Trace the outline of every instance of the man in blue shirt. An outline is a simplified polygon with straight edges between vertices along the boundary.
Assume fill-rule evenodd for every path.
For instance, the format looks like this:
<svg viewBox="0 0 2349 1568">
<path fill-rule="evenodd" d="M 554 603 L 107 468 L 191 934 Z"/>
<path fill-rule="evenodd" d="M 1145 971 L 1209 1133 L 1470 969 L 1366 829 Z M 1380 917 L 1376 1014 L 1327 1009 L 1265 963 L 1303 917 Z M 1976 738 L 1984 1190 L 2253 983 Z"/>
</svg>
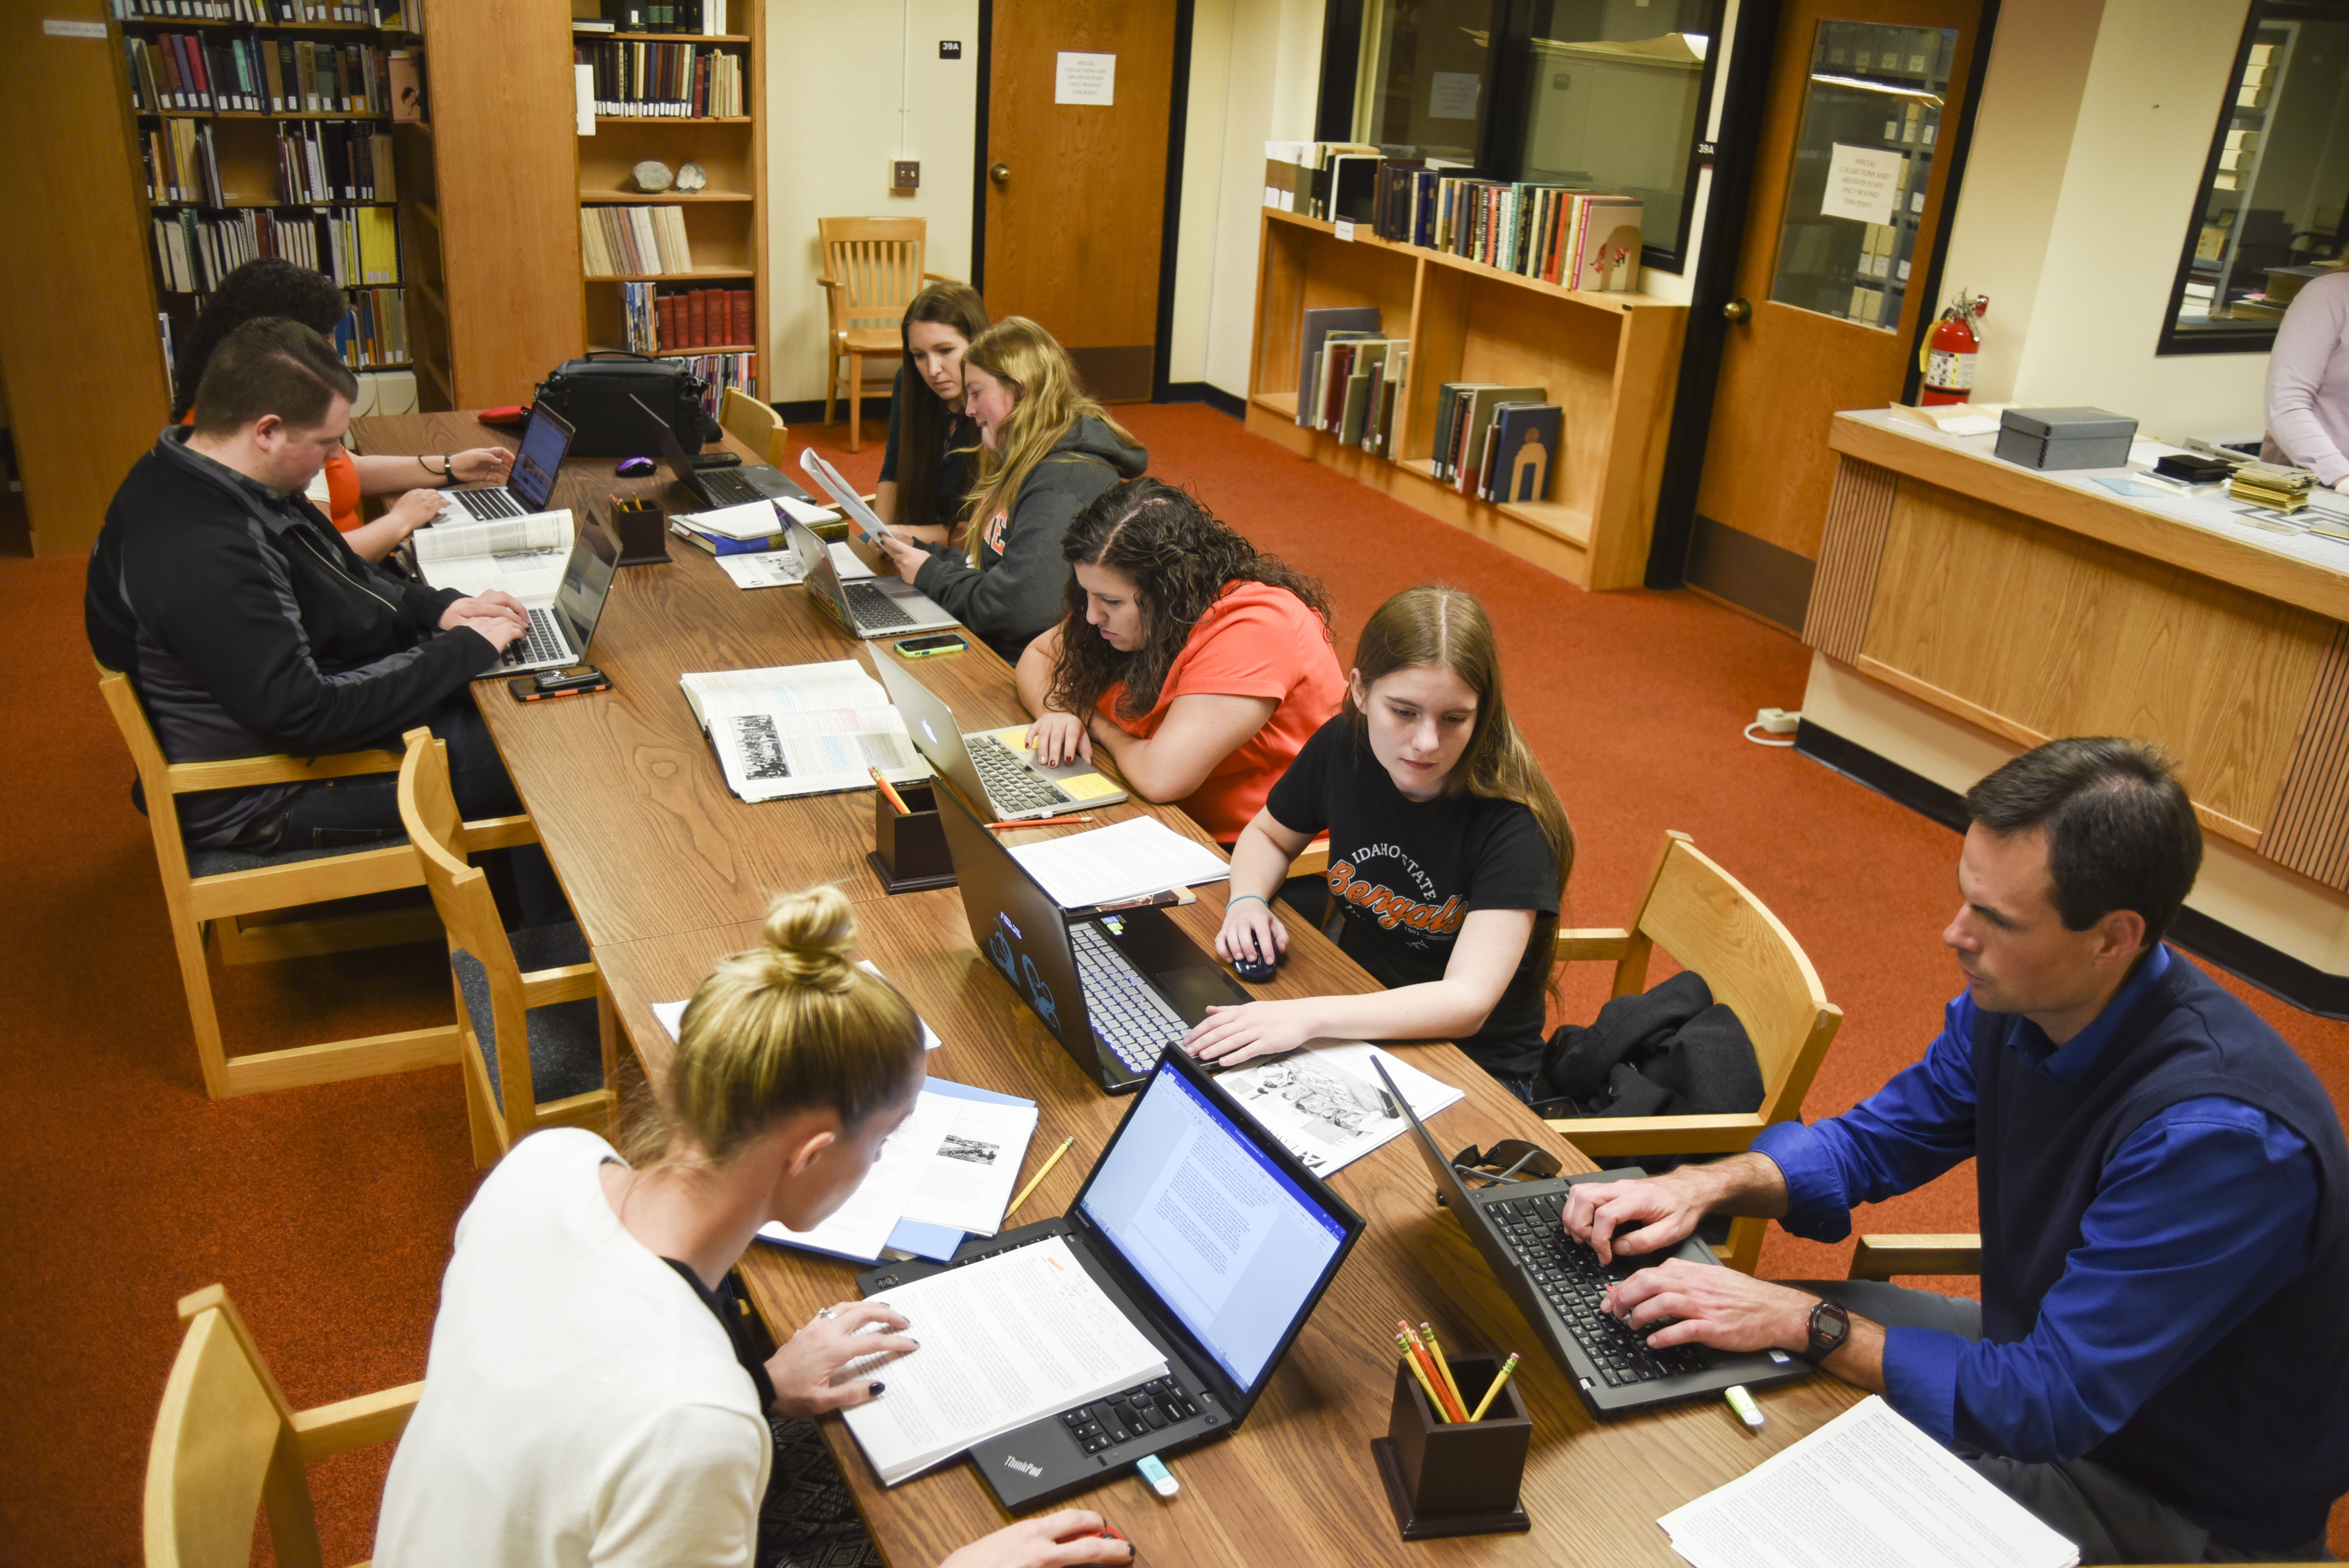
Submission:
<svg viewBox="0 0 2349 1568">
<path fill-rule="evenodd" d="M 1607 1305 L 1638 1327 L 1673 1318 L 1650 1342 L 1797 1351 L 1887 1401 L 2081 1547 L 2085 1563 L 2305 1560 L 2322 1553 L 2328 1507 L 2349 1485 L 2349 1152 L 2326 1092 L 2285 1043 L 2234 997 L 2160 944 L 2199 871 L 2201 835 L 2187 794 L 2160 754 L 2125 739 L 2065 739 L 2027 752 L 1976 784 L 1957 876 L 1963 904 L 1943 934 L 1968 982 L 1922 1060 L 1840 1118 L 1771 1128 L 1744 1154 L 1644 1180 L 1576 1186 L 1564 1222 L 1607 1258 L 1676 1245 L 1708 1212 L 1779 1217 L 1794 1233 L 1832 1242 L 1850 1233 L 1850 1208 L 1914 1189 L 1971 1157 L 1976 1160 L 1983 1252 L 1981 1303 L 1867 1283 L 1776 1284 L 1672 1260 L 1614 1287 Z"/>
</svg>

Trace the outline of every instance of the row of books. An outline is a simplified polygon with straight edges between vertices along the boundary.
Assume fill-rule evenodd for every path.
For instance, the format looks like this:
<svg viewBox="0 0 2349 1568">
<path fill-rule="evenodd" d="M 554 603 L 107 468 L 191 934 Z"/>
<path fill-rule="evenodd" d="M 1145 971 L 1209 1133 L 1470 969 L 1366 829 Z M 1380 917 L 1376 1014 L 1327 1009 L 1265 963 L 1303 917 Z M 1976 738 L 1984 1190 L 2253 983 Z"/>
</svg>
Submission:
<svg viewBox="0 0 2349 1568">
<path fill-rule="evenodd" d="M 247 262 L 266 257 L 281 258 L 325 273 L 345 287 L 396 284 L 400 282 L 396 224 L 389 208 L 361 208 L 312 212 L 242 211 L 216 214 L 184 210 L 154 215 L 152 222 L 162 285 L 172 293 L 209 293 L 226 273 Z"/>
<path fill-rule="evenodd" d="M 729 18 L 730 0 L 667 0 L 664 3 L 648 4 L 639 0 L 605 0 L 601 19 L 573 19 L 574 32 L 612 31 L 668 33 L 717 36 L 730 34 Z"/>
<path fill-rule="evenodd" d="M 712 355 L 667 356 L 701 379 L 705 386 L 701 399 L 704 410 L 714 418 L 719 414 L 726 388 L 733 387 L 755 398 L 757 395 L 757 353 L 739 352 Z"/>
<path fill-rule="evenodd" d="M 1448 252 L 1514 273 L 1588 292 L 1627 292 L 1637 288 L 1644 203 L 1638 198 L 1540 182 L 1491 181 L 1450 175 L 1420 164 L 1386 161 L 1379 170 L 1372 225 L 1378 238 Z"/>
<path fill-rule="evenodd" d="M 1395 413 L 1407 376 L 1409 346 L 1404 340 L 1381 338 L 1374 331 L 1341 330 L 1330 333 L 1312 372 L 1310 407 L 1300 404 L 1299 423 L 1332 434 L 1341 442 L 1382 457 L 1392 457 Z"/>
<path fill-rule="evenodd" d="M 403 288 L 362 288 L 353 291 L 351 307 L 332 335 L 332 342 L 347 365 L 356 369 L 408 364 L 411 361 Z"/>
<path fill-rule="evenodd" d="M 1460 492 L 1491 502 L 1538 502 L 1549 500 L 1563 438 L 1563 413 L 1541 387 L 1458 382 L 1439 387 L 1431 462 L 1433 478 L 1451 483 Z"/>
<path fill-rule="evenodd" d="M 593 69 L 595 113 L 606 117 L 688 118 L 739 117 L 746 114 L 746 57 L 740 53 L 709 45 L 615 40 L 576 46 L 574 63 Z"/>
<path fill-rule="evenodd" d="M 652 355 L 685 349 L 745 345 L 753 341 L 751 289 L 682 288 L 648 283 L 629 283 L 623 285 L 628 350 Z"/>
<path fill-rule="evenodd" d="M 277 139 L 281 188 L 289 202 L 330 202 L 341 201 L 396 201 L 397 188 L 392 139 L 388 132 L 358 125 L 330 122 L 289 122 L 280 125 Z"/>
<path fill-rule="evenodd" d="M 125 21 L 158 18 L 253 23 L 261 25 L 328 23 L 374 26 L 420 34 L 422 0 L 112 0 L 114 17 Z"/>
<path fill-rule="evenodd" d="M 580 209 L 583 232 L 583 271 L 587 277 L 688 273 L 694 270 L 681 209 L 672 204 L 655 206 L 613 205 L 585 206 Z"/>
<path fill-rule="evenodd" d="M 222 112 L 390 114 L 393 101 L 391 64 L 384 47 L 376 44 L 320 42 L 289 37 L 264 38 L 257 34 L 203 36 L 164 33 L 150 37 L 124 37 L 134 108 L 140 111 L 204 110 Z"/>
<path fill-rule="evenodd" d="M 150 200 L 158 202 L 202 202 L 215 206 L 225 205 L 226 198 L 220 177 L 212 125 L 189 119 L 170 119 L 140 131 L 141 156 Z"/>
</svg>

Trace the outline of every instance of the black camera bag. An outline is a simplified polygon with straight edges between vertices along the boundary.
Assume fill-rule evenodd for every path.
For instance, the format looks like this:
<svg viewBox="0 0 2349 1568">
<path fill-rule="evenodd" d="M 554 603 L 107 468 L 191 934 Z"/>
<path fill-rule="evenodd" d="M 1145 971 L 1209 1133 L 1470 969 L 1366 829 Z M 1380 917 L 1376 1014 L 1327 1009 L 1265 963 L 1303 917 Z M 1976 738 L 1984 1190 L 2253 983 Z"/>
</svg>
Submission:
<svg viewBox="0 0 2349 1568">
<path fill-rule="evenodd" d="M 698 452 L 705 442 L 718 438 L 719 428 L 702 407 L 707 384 L 678 361 L 617 351 L 592 351 L 586 358 L 566 361 L 536 388 L 536 400 L 572 424 L 575 432 L 570 454 L 580 457 L 654 456 L 654 443 L 631 397 L 665 419 L 688 455 Z"/>
</svg>

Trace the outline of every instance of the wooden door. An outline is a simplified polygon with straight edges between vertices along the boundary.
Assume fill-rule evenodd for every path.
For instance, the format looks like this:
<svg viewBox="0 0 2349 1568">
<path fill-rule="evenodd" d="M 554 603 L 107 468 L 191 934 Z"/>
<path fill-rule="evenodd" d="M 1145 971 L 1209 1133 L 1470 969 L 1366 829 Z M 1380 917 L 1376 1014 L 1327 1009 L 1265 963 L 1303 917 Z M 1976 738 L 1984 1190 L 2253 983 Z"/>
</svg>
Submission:
<svg viewBox="0 0 2349 1568">
<path fill-rule="evenodd" d="M 1789 0 L 1780 23 L 1731 314 L 1700 483 L 1687 581 L 1790 627 L 1800 627 L 1835 469 L 1826 439 L 1832 413 L 1899 400 L 1921 313 L 1936 315 L 1944 301 L 1926 297 L 1930 260 L 1944 219 L 1944 191 L 1977 50 L 1981 0 Z"/>
<path fill-rule="evenodd" d="M 1148 400 L 1153 384 L 1176 18 L 1176 0 L 1006 0 L 993 8 L 986 141 L 983 290 L 991 317 L 1019 315 L 1039 321 L 1068 349 L 1089 391 L 1108 402 Z M 1109 104 L 1058 102 L 1063 54 L 1113 57 Z M 1098 77 L 1096 62 L 1072 62 L 1072 68 Z"/>
</svg>

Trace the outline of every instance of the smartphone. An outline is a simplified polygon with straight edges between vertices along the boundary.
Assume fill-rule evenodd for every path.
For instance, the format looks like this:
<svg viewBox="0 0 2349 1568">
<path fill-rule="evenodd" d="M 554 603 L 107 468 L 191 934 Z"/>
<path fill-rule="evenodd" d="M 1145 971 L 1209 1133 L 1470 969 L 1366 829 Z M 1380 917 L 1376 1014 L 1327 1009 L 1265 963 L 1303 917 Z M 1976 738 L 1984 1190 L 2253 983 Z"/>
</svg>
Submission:
<svg viewBox="0 0 2349 1568">
<path fill-rule="evenodd" d="M 696 469 L 740 467 L 741 460 L 739 454 L 724 450 L 714 450 L 695 455 L 690 459 L 691 466 Z"/>
<path fill-rule="evenodd" d="M 610 690 L 610 681 L 600 670 L 591 665 L 583 665 L 574 670 L 554 669 L 517 677 L 507 684 L 510 693 L 517 702 L 530 702 L 562 696 Z"/>
<path fill-rule="evenodd" d="M 915 658 L 933 656 L 964 651 L 968 646 L 964 637 L 949 633 L 907 639 L 893 645 L 895 651 L 902 656 Z"/>
</svg>

